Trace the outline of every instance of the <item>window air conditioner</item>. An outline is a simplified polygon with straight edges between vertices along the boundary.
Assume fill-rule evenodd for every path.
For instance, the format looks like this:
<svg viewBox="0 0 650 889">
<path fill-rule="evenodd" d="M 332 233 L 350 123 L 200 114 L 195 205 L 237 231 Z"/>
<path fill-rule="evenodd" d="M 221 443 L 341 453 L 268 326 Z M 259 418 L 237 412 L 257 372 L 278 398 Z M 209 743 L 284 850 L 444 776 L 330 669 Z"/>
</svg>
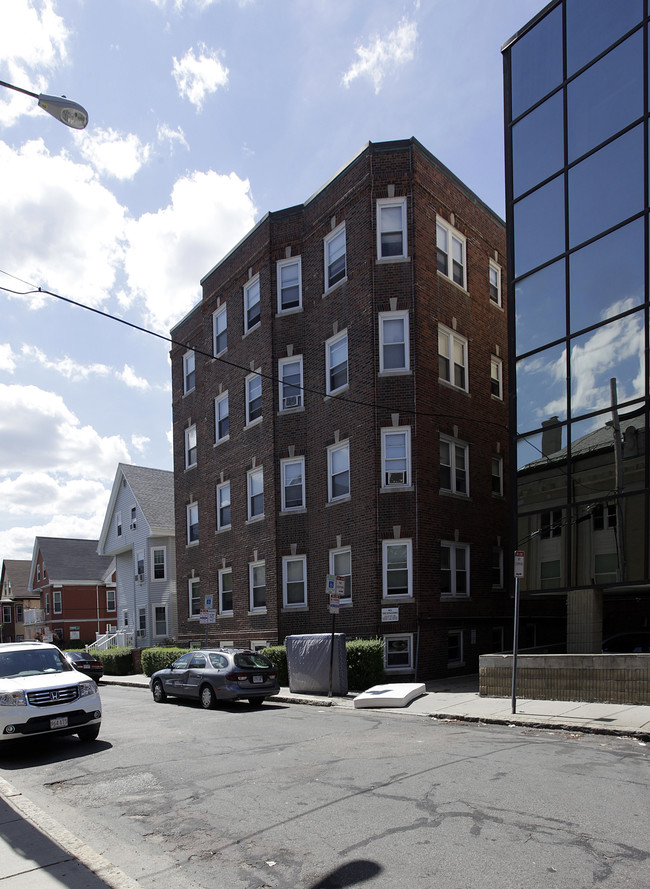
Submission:
<svg viewBox="0 0 650 889">
<path fill-rule="evenodd" d="M 386 482 L 388 486 L 399 485 L 406 485 L 406 471 L 402 471 L 400 472 L 388 472 L 386 475 Z"/>
<path fill-rule="evenodd" d="M 140 630 L 137 630 L 137 636 L 140 637 L 144 637 L 146 633 L 146 631 L 142 629 L 138 629 Z"/>
<path fill-rule="evenodd" d="M 135 579 L 140 583 L 144 582 L 144 573 L 139 573 L 135 575 Z"/>
<path fill-rule="evenodd" d="M 283 398 L 283 405 L 285 409 L 290 408 L 296 407 L 300 406 L 300 395 L 294 395 L 292 396 L 288 396 Z"/>
<path fill-rule="evenodd" d="M 130 523 L 130 530 L 135 530 L 136 528 L 136 522 L 134 521 Z"/>
</svg>

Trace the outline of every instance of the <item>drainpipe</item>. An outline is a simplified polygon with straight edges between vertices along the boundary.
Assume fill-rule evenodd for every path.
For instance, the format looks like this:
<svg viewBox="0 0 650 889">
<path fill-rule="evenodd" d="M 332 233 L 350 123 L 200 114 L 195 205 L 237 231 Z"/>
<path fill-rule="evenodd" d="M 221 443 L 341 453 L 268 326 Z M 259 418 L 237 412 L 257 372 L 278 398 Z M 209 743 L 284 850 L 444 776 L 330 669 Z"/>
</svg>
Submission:
<svg viewBox="0 0 650 889">
<path fill-rule="evenodd" d="M 97 634 L 100 635 L 100 621 L 99 598 L 99 589 L 96 583 L 96 601 L 97 623 Z"/>
</svg>

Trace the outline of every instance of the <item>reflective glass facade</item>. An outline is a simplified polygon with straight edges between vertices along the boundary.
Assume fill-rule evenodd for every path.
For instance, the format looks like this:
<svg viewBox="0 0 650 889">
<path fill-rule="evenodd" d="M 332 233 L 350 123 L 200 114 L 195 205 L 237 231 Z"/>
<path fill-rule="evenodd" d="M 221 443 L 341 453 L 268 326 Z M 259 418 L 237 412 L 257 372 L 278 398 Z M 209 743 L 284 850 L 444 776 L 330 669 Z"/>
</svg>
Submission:
<svg viewBox="0 0 650 889">
<path fill-rule="evenodd" d="M 649 477 L 647 460 L 649 389 L 648 352 L 649 199 L 649 112 L 648 0 L 555 0 L 504 46 L 507 194 L 510 293 L 514 309 L 510 319 L 511 395 L 514 408 L 512 481 L 517 493 L 513 530 L 514 547 L 526 553 L 522 592 L 562 599 L 571 590 L 601 589 L 606 601 L 628 602 L 624 616 L 632 630 L 649 621 Z M 604 605 L 604 631 L 624 629 Z"/>
</svg>

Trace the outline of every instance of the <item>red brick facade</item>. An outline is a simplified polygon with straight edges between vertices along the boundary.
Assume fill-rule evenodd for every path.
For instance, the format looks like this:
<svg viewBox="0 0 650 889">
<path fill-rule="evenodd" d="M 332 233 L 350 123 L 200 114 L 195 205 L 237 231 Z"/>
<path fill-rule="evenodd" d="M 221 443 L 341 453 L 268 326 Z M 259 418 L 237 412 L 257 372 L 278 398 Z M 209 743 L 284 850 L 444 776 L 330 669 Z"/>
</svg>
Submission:
<svg viewBox="0 0 650 889">
<path fill-rule="evenodd" d="M 500 459 L 502 485 L 507 481 L 506 278 L 500 281 L 501 305 L 490 298 L 489 267 L 505 268 L 504 223 L 415 140 L 370 144 L 341 172 L 304 205 L 269 214 L 203 280 L 203 300 L 173 331 L 172 363 L 179 638 L 186 641 L 204 639 L 206 627 L 190 612 L 189 578 L 200 579 L 201 607 L 210 593 L 218 612 L 216 624 L 209 624 L 209 641 L 242 644 L 282 642 L 287 634 L 330 631 L 332 623 L 326 593 L 330 550 L 351 547 L 351 596 L 336 618 L 336 630 L 350 637 L 389 637 L 388 665 L 396 672 L 426 678 L 477 669 L 479 653 L 495 650 L 501 635 L 509 641 L 512 607 L 494 566 L 497 550 L 507 553 L 507 491 L 493 493 L 492 458 Z M 405 198 L 406 256 L 378 258 L 377 201 Z M 300 256 L 303 300 L 300 309 L 278 313 L 277 262 Z M 335 397 L 327 396 L 326 341 L 347 330 L 348 386 Z M 281 459 L 304 457 L 305 508 L 282 511 Z M 349 495 L 328 503 L 328 448 L 337 443 L 349 443 Z M 302 406 L 281 411 L 278 360 L 302 356 Z M 306 608 L 285 603 L 283 597 L 283 557 L 306 556 Z M 451 281 L 452 247 L 447 274 L 437 269 L 436 220 L 462 243 L 462 286 Z M 328 290 L 325 285 L 325 240 L 345 223 L 345 277 Z M 465 350 L 455 382 L 440 380 L 438 329 Z M 382 355 L 389 354 L 393 327 L 407 318 L 409 338 L 399 354 L 409 353 L 403 370 L 382 369 Z M 245 378 L 256 369 L 262 373 L 262 420 L 246 426 Z M 264 493 L 263 519 L 247 520 L 247 471 L 263 467 Z M 244 284 L 259 274 L 261 322 L 244 335 Z M 251 610 L 249 563 L 265 565 L 266 610 Z M 231 529 L 217 530 L 216 485 L 230 480 Z M 467 545 L 468 571 L 441 572 L 441 540 L 454 551 Z M 229 436 L 215 444 L 214 398 L 229 392 Z M 441 491 L 441 434 L 460 461 L 449 473 L 458 492 Z M 213 358 L 213 312 L 227 306 L 227 350 Z M 232 568 L 232 611 L 219 612 L 219 572 Z M 382 428 L 394 441 L 411 440 L 396 462 L 383 461 Z M 184 393 L 183 359 L 188 347 L 195 350 L 195 387 Z M 198 502 L 199 541 L 188 544 L 187 504 Z M 187 468 L 185 429 L 196 425 L 197 464 Z M 501 359 L 501 398 L 492 393 L 491 358 Z M 385 541 L 400 559 L 408 547 L 411 563 L 386 565 L 383 546 Z M 450 578 L 464 595 L 440 595 Z M 380 319 L 386 323 L 386 342 L 380 342 Z M 387 231 L 396 216 L 386 217 Z"/>
</svg>

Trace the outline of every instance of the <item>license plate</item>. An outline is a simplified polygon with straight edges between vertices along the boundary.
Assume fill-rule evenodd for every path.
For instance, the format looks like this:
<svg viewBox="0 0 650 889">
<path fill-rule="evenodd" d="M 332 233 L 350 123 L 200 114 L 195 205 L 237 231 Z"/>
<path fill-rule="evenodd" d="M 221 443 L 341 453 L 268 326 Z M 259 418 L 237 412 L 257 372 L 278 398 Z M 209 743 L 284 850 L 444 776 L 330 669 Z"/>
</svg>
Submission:
<svg viewBox="0 0 650 889">
<path fill-rule="evenodd" d="M 68 717 L 60 717 L 56 718 L 52 718 L 50 721 L 50 728 L 53 729 L 64 728 L 68 726 Z"/>
<path fill-rule="evenodd" d="M 265 678 L 261 675 L 253 675 L 253 683 L 263 683 L 264 679 Z"/>
</svg>

